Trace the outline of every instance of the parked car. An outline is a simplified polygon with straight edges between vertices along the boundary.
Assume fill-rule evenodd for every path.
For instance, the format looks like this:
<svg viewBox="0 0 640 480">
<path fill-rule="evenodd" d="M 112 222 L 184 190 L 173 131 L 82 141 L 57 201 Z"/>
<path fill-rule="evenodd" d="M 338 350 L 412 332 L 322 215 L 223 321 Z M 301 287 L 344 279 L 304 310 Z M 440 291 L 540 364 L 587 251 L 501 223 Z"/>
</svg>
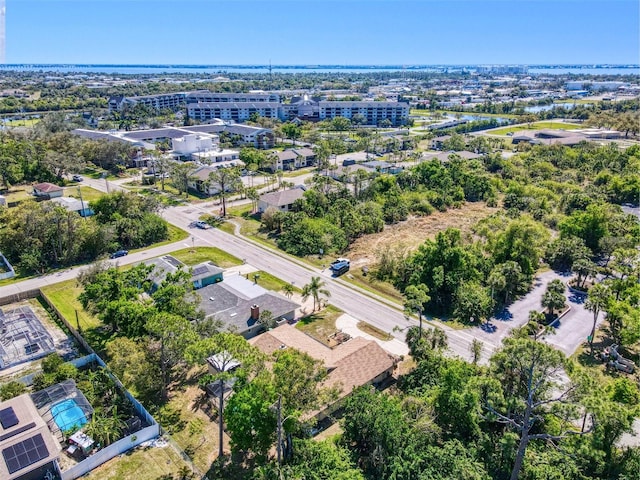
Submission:
<svg viewBox="0 0 640 480">
<path fill-rule="evenodd" d="M 336 277 L 345 273 L 350 270 L 350 263 L 347 261 L 342 261 L 340 262 L 333 262 L 330 267 L 331 270 Z"/>
<path fill-rule="evenodd" d="M 346 258 L 338 258 L 332 262 L 331 263 L 332 266 L 341 263 L 345 263 L 350 264 L 350 260 Z"/>
<path fill-rule="evenodd" d="M 113 259 L 122 257 L 128 255 L 129 252 L 126 250 L 118 250 L 110 255 L 110 258 Z"/>
<path fill-rule="evenodd" d="M 81 182 L 83 181 L 83 177 L 79 175 L 75 174 L 77 175 L 73 175 L 72 180 L 76 182 Z"/>
</svg>

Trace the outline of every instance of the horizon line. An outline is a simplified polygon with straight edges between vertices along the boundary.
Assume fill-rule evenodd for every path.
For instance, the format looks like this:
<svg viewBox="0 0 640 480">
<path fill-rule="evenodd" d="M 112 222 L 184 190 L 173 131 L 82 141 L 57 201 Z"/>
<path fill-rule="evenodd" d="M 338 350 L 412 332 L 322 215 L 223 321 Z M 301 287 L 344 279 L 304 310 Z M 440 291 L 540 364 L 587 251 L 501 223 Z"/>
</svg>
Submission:
<svg viewBox="0 0 640 480">
<path fill-rule="evenodd" d="M 531 63 L 493 63 L 489 62 L 479 63 L 436 63 L 430 64 L 410 63 L 392 64 L 394 63 L 380 64 L 355 63 L 351 64 L 299 64 L 295 63 L 285 64 L 254 64 L 250 63 L 244 64 L 211 64 L 151 63 L 84 63 L 64 62 L 60 63 L 48 62 L 21 62 L 17 63 L 1 63 L 0 67 L 25 66 L 97 66 L 110 67 L 115 66 L 138 67 L 155 67 L 159 66 L 178 67 L 267 67 L 275 68 L 280 67 L 290 67 L 314 69 L 327 67 L 340 68 L 367 67 L 421 68 L 428 67 L 459 67 L 482 66 L 544 67 L 577 67 L 600 68 L 640 68 L 640 64 L 634 63 Z"/>
</svg>

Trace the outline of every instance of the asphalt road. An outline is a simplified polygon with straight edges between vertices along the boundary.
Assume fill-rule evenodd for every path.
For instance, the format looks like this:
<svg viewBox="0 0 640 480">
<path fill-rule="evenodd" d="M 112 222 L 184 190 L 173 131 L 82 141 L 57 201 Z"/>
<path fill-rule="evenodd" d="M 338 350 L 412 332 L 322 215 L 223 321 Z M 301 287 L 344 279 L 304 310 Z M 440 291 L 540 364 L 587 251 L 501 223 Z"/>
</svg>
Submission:
<svg viewBox="0 0 640 480">
<path fill-rule="evenodd" d="M 205 213 L 211 213 L 212 204 L 171 207 L 162 212 L 162 216 L 171 223 L 190 232 L 192 239 L 135 253 L 110 262 L 116 264 L 128 264 L 168 253 L 186 246 L 215 246 L 255 266 L 299 287 L 309 282 L 312 276 L 320 276 L 326 283 L 331 295 L 329 302 L 359 320 L 364 320 L 403 341 L 407 326 L 418 324 L 415 319 L 408 320 L 398 304 L 347 283 L 343 279 L 333 279 L 329 270 L 322 270 L 308 265 L 282 252 L 275 251 L 241 237 L 228 234 L 218 229 L 189 229 L 188 225 Z M 465 330 L 457 330 L 441 323 L 437 324 L 448 334 L 450 352 L 466 359 L 471 359 L 470 346 L 475 337 L 484 343 L 482 362 L 486 361 L 512 329 L 526 323 L 530 310 L 540 310 L 540 301 L 548 282 L 555 278 L 569 279 L 549 270 L 536 277 L 532 291 L 512 304 L 509 309 L 483 326 Z M 584 309 L 584 299 L 567 292 L 567 300 L 572 309 L 558 323 L 555 335 L 550 335 L 544 340 L 569 355 L 585 340 L 590 331 L 592 323 L 592 314 Z M 76 277 L 83 267 L 76 267 L 71 269 L 0 287 L 0 296 L 7 296 L 26 290 L 33 289 Z M 117 181 L 87 179 L 82 183 L 102 191 L 113 191 L 121 189 Z M 602 314 L 597 321 L 602 322 Z"/>
<path fill-rule="evenodd" d="M 319 276 L 327 283 L 326 287 L 331 294 L 330 303 L 356 318 L 367 322 L 403 340 L 406 328 L 413 324 L 418 324 L 416 320 L 408 321 L 399 306 L 383 298 L 373 298 L 370 292 L 364 292 L 342 280 L 332 278 L 329 269 L 323 270 L 309 266 L 292 257 L 280 252 L 276 252 L 240 237 L 228 234 L 218 229 L 191 229 L 190 234 L 196 238 L 198 243 L 207 243 L 222 249 L 244 260 L 257 268 L 268 272 L 299 287 L 309 282 L 312 276 Z M 449 348 L 452 353 L 466 359 L 471 359 L 470 346 L 474 337 L 466 331 L 455 330 L 445 325 L 438 324 L 446 331 L 449 338 Z M 163 217 L 169 222 L 188 231 L 188 225 L 206 211 L 192 205 L 164 210 Z M 495 344 L 488 340 L 483 352 L 483 360 L 486 361 L 495 348 Z"/>
</svg>

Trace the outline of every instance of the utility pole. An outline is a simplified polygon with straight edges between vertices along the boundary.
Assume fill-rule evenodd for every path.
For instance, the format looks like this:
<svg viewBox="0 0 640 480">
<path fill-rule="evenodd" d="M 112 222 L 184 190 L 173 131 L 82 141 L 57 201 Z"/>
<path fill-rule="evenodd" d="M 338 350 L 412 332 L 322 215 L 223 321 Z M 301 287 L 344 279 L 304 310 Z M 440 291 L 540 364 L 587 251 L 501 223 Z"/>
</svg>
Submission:
<svg viewBox="0 0 640 480">
<path fill-rule="evenodd" d="M 282 461 L 282 401 L 282 396 L 283 395 L 279 394 L 277 404 L 277 458 L 278 466 L 281 467 Z"/>
<path fill-rule="evenodd" d="M 77 186 L 81 205 L 81 215 L 85 220 L 87 219 L 87 215 L 85 211 L 85 208 L 84 203 L 82 198 L 81 187 L 79 186 Z M 76 310 L 76 314 L 77 316 L 77 312 Z M 84 214 L 84 215 L 82 214 L 83 212 Z"/>
<path fill-rule="evenodd" d="M 218 411 L 219 421 L 219 454 L 218 458 L 221 462 L 224 455 L 223 441 L 224 429 L 223 413 L 224 405 L 224 381 L 221 377 L 219 380 L 219 407 Z"/>
</svg>

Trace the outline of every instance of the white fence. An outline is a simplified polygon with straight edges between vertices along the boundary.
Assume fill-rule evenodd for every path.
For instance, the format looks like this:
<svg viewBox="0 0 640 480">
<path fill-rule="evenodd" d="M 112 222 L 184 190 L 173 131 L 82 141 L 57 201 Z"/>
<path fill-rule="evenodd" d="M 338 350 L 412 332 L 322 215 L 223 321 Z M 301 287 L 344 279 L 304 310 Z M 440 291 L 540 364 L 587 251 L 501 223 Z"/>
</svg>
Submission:
<svg viewBox="0 0 640 480">
<path fill-rule="evenodd" d="M 146 441 L 153 439 L 159 435 L 159 425 L 156 423 L 122 439 L 95 453 L 73 467 L 62 472 L 62 480 L 73 480 L 85 474 L 111 459 L 133 448 Z"/>
</svg>

